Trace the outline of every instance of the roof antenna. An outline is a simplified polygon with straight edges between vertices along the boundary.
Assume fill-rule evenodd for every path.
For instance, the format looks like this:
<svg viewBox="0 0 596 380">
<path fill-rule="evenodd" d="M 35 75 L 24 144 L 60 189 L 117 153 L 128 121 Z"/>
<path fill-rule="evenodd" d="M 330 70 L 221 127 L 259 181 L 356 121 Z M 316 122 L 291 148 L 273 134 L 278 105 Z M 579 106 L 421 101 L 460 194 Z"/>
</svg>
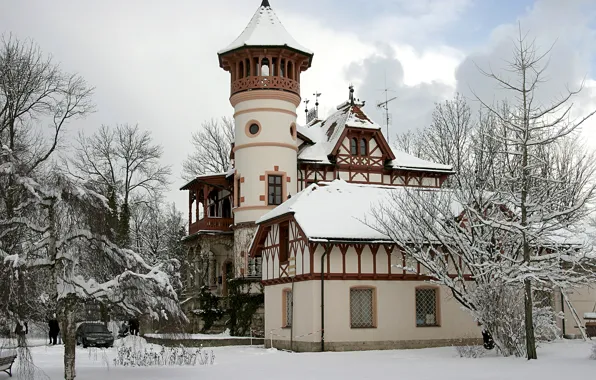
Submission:
<svg viewBox="0 0 596 380">
<path fill-rule="evenodd" d="M 389 132 L 389 126 L 391 123 L 391 115 L 389 112 L 389 103 L 394 100 L 398 97 L 394 97 L 390 99 L 388 97 L 388 92 L 394 92 L 387 87 L 387 83 L 386 72 L 385 73 L 385 87 L 382 91 L 386 92 L 385 93 L 385 101 L 378 102 L 377 104 L 377 108 L 383 109 L 385 112 L 387 134 L 386 136 L 388 144 L 390 139 Z"/>
</svg>

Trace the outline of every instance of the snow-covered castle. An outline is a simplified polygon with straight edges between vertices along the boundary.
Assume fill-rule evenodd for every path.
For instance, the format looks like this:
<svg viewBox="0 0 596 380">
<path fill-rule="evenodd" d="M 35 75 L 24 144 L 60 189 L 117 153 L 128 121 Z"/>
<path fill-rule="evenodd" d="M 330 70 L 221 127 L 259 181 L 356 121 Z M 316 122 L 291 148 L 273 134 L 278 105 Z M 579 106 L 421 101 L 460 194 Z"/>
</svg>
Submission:
<svg viewBox="0 0 596 380">
<path fill-rule="evenodd" d="M 297 125 L 297 109 L 301 103 L 300 76 L 313 65 L 313 52 L 301 45 L 286 31 L 267 0 L 263 0 L 247 27 L 236 40 L 218 53 L 220 67 L 230 73 L 231 85 L 230 101 L 234 109 L 235 141 L 231 149 L 232 168 L 228 172 L 199 176 L 181 188 L 189 194 L 189 234 L 186 239 L 190 264 L 184 270 L 185 299 L 182 304 L 186 310 L 196 309 L 199 289 L 205 285 L 217 296 L 228 295 L 227 280 L 234 277 L 248 278 L 264 284 L 266 342 L 275 346 L 300 351 L 395 348 L 446 345 L 480 337 L 479 327 L 446 290 L 429 284 L 419 264 L 411 263 L 418 273 L 396 270 L 395 265 L 408 264 L 390 239 L 360 222 L 372 204 L 388 187 L 407 186 L 438 188 L 453 172 L 451 166 L 426 161 L 390 148 L 379 126 L 364 111 L 364 102 L 356 101 L 352 88 L 347 101 L 337 106 L 337 111 L 323 121 L 312 111 L 306 126 Z"/>
</svg>

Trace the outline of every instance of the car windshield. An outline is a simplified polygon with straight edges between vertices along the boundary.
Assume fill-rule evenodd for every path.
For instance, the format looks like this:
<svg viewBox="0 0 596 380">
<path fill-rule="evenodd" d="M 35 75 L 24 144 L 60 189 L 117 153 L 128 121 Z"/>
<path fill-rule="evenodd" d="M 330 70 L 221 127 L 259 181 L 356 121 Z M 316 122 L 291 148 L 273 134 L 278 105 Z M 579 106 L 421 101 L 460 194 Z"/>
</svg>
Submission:
<svg viewBox="0 0 596 380">
<path fill-rule="evenodd" d="M 89 333 L 106 333 L 108 332 L 106 327 L 102 325 L 88 325 L 85 330 Z"/>
</svg>

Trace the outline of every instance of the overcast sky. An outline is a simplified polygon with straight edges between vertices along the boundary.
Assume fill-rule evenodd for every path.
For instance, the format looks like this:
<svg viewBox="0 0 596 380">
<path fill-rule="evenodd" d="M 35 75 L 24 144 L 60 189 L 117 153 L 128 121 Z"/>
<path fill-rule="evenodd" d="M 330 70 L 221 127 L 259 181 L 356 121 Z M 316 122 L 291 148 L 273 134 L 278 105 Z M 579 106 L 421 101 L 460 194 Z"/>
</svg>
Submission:
<svg viewBox="0 0 596 380">
<path fill-rule="evenodd" d="M 321 116 L 325 116 L 348 97 L 348 83 L 355 84 L 357 97 L 367 101 L 366 109 L 380 124 L 384 121 L 374 104 L 384 98 L 385 77 L 395 101 L 390 105 L 393 119 L 390 135 L 426 125 L 435 103 L 451 97 L 457 90 L 470 97 L 472 91 L 490 101 L 501 96 L 496 86 L 478 73 L 477 67 L 500 69 L 511 54 L 511 37 L 516 34 L 518 23 L 536 39 L 539 47 L 548 48 L 555 42 L 548 72 L 550 80 L 541 90 L 546 101 L 586 79 L 586 88 L 576 102 L 579 113 L 596 107 L 596 0 L 300 0 L 270 0 L 271 5 L 287 29 L 297 41 L 315 52 L 313 67 L 302 75 L 302 97 L 310 99 L 315 91 L 321 92 Z M 97 112 L 85 120 L 72 122 L 70 131 L 86 130 L 90 132 L 102 124 L 135 123 L 152 132 L 154 139 L 164 147 L 164 160 L 173 168 L 172 189 L 167 195 L 181 210 L 187 210 L 186 194 L 177 190 L 181 185 L 181 163 L 191 148 L 190 135 L 206 119 L 233 115 L 229 100 L 229 75 L 218 67 L 217 52 L 240 35 L 262 0 L 51 0 L 0 0 L 0 31 L 35 41 L 68 71 L 78 72 L 94 87 Z M 585 127 L 586 136 L 596 136 L 596 120 Z M 298 121 L 303 121 L 302 105 Z"/>
</svg>

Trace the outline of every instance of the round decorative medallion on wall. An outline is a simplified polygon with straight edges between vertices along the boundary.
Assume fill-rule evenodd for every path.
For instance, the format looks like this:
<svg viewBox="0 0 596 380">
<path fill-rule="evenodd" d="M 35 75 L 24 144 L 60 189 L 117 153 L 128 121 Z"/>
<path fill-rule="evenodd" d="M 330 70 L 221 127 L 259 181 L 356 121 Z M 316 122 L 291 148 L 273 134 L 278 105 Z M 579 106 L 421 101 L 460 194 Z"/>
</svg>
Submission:
<svg viewBox="0 0 596 380">
<path fill-rule="evenodd" d="M 247 136 L 253 138 L 259 135 L 261 131 L 261 126 L 259 122 L 255 120 L 250 120 L 246 125 L 245 131 Z"/>
</svg>

